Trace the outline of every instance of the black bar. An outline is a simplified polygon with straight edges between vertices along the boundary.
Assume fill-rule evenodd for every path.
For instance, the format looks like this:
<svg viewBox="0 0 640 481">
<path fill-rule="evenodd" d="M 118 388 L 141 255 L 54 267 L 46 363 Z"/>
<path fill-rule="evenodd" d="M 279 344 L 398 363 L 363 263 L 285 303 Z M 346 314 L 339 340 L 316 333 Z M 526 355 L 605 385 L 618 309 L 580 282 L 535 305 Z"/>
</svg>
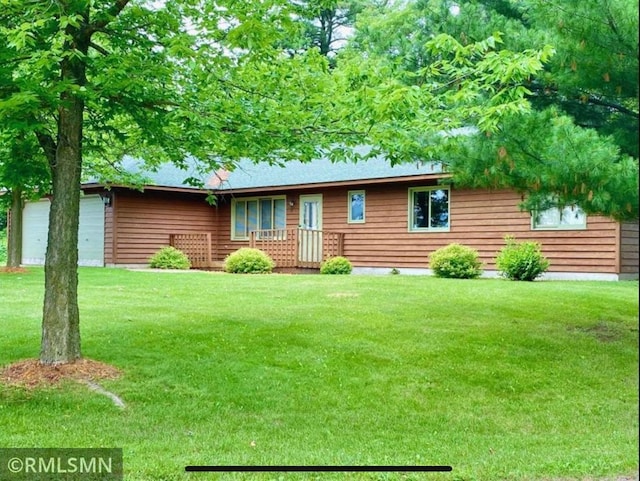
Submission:
<svg viewBox="0 0 640 481">
<path fill-rule="evenodd" d="M 452 471 L 452 466 L 212 466 L 200 466 L 194 465 L 185 467 L 185 472 L 448 472 Z"/>
</svg>

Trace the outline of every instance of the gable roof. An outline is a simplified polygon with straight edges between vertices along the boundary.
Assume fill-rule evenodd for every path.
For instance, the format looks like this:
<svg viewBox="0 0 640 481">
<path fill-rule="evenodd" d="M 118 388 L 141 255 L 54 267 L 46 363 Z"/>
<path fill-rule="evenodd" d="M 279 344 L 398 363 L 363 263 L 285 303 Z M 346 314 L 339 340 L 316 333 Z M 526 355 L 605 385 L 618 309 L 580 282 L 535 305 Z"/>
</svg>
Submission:
<svg viewBox="0 0 640 481">
<path fill-rule="evenodd" d="M 414 163 L 391 166 L 389 162 L 385 159 L 377 157 L 372 159 L 355 163 L 351 162 L 332 162 L 327 158 L 321 158 L 305 163 L 297 161 L 291 161 L 282 166 L 241 162 L 221 183 L 220 172 L 208 179 L 208 185 L 222 191 L 281 187 L 331 183 L 339 183 L 404 177 L 442 173 L 441 165 L 433 163 L 423 164 Z"/>
<path fill-rule="evenodd" d="M 399 164 L 393 166 L 383 156 L 357 162 L 332 162 L 327 156 L 308 162 L 290 161 L 280 165 L 273 165 L 245 160 L 239 162 L 231 172 L 221 169 L 214 172 L 202 172 L 202 167 L 194 160 L 187 160 L 182 168 L 171 163 L 162 164 L 153 168 L 146 166 L 142 160 L 126 156 L 122 162 L 123 169 L 130 173 L 140 175 L 145 188 L 154 188 L 170 190 L 186 190 L 198 192 L 203 190 L 188 182 L 189 178 L 197 179 L 208 189 L 221 192 L 244 190 L 259 190 L 269 188 L 287 187 L 318 184 L 345 183 L 355 183 L 359 181 L 370 181 L 419 176 L 429 176 L 443 173 L 442 165 L 436 162 Z M 97 179 L 90 179 L 85 184 L 98 185 Z"/>
</svg>

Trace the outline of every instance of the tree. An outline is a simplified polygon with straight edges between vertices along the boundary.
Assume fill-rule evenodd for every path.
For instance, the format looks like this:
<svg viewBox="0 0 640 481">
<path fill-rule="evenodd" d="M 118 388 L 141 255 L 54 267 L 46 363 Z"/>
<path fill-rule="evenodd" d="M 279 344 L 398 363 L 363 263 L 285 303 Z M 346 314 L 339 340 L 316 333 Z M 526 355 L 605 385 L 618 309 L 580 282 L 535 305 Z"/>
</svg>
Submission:
<svg viewBox="0 0 640 481">
<path fill-rule="evenodd" d="M 0 204 L 5 208 L 1 210 L 5 213 L 7 208 L 11 210 L 11 227 L 8 238 L 7 261 L 7 267 L 19 267 L 22 260 L 22 211 L 25 199 L 31 199 L 40 197 L 49 191 L 50 178 L 48 169 L 34 137 L 27 137 L 24 133 L 16 132 L 12 134 L 5 132 L 0 138 L 0 156 L 3 160 L 0 164 L 0 188 L 6 192 L 0 196 Z"/>
<path fill-rule="evenodd" d="M 318 108 L 327 71 L 326 61 L 313 53 L 291 59 L 282 58 L 272 47 L 291 22 L 286 2 L 231 2 L 227 5 L 188 1 L 159 3 L 116 0 L 91 2 L 2 0 L 0 12 L 0 119 L 14 130 L 33 131 L 48 164 L 52 180 L 52 197 L 45 267 L 45 290 L 40 361 L 45 364 L 69 363 L 81 357 L 78 302 L 77 245 L 80 188 L 85 133 L 90 130 L 96 143 L 116 142 L 155 162 L 170 160 L 179 164 L 192 154 L 211 170 L 223 162 L 231 166 L 241 155 L 268 160 L 309 157 L 332 139 L 328 131 L 322 132 L 325 116 Z"/>
<path fill-rule="evenodd" d="M 242 157 L 273 163 L 312 159 L 328 149 L 335 160 L 361 157 L 348 147 L 371 140 L 374 147 L 368 155 L 384 153 L 393 161 L 406 160 L 429 152 L 427 135 L 462 125 L 470 118 L 489 128 L 509 114 L 527 110 L 526 89 L 510 87 L 539 72 L 552 53 L 549 47 L 521 52 L 495 49 L 499 35 L 465 45 L 444 34 L 426 43 L 434 62 L 414 73 L 404 72 L 387 57 L 346 52 L 338 68 L 330 71 L 327 58 L 313 48 L 292 56 L 279 47 L 298 18 L 291 2 L 283 0 L 215 2 L 188 0 L 161 3 L 130 0 L 42 1 L 0 0 L 0 122 L 14 130 L 34 133 L 52 174 L 52 198 L 45 268 L 45 292 L 40 360 L 44 364 L 70 363 L 81 356 L 78 302 L 77 246 L 80 184 L 85 147 L 97 153 L 102 145 L 114 144 L 153 163 L 170 161 L 182 166 L 187 158 L 197 159 L 202 169 L 231 168 Z"/>
<path fill-rule="evenodd" d="M 358 0 L 297 0 L 293 2 L 295 15 L 300 19 L 301 33 L 300 37 L 296 39 L 288 39 L 286 44 L 293 53 L 314 47 L 318 48 L 320 54 L 329 58 L 332 66 L 335 66 L 335 56 L 339 48 L 345 44 L 355 22 L 357 14 L 364 9 L 365 2 Z"/>
<path fill-rule="evenodd" d="M 459 1 L 453 10 L 450 3 L 436 0 L 411 2 L 403 7 L 392 6 L 382 11 L 371 10 L 359 17 L 353 49 L 380 60 L 378 68 L 386 69 L 406 87 L 423 85 L 428 80 L 423 73 L 441 61 L 440 54 L 429 47 L 434 37 L 446 32 L 463 48 L 479 43 L 496 32 L 502 32 L 494 49 L 499 56 L 506 50 L 520 52 L 528 48 L 536 50 L 552 44 L 556 53 L 544 60 L 544 68 L 528 76 L 508 79 L 510 65 L 501 72 L 502 78 L 494 87 L 521 91 L 528 105 L 491 117 L 491 122 L 481 122 L 472 110 L 460 113 L 461 102 L 469 101 L 479 107 L 493 97 L 491 92 L 479 92 L 478 97 L 464 99 L 459 69 L 446 80 L 448 73 L 440 68 L 441 78 L 432 84 L 450 91 L 453 102 L 440 105 L 450 113 L 453 128 L 462 125 L 476 127 L 457 136 L 425 135 L 418 130 L 396 147 L 408 153 L 407 159 L 440 158 L 445 162 L 459 186 L 513 188 L 525 196 L 523 208 L 534 209 L 557 205 L 579 204 L 587 213 L 604 214 L 623 220 L 638 218 L 638 45 L 637 41 L 638 19 L 637 3 L 614 0 L 608 2 L 588 1 L 535 1 L 511 2 L 501 0 Z M 405 122 L 392 127 L 398 132 L 407 131 Z"/>
</svg>

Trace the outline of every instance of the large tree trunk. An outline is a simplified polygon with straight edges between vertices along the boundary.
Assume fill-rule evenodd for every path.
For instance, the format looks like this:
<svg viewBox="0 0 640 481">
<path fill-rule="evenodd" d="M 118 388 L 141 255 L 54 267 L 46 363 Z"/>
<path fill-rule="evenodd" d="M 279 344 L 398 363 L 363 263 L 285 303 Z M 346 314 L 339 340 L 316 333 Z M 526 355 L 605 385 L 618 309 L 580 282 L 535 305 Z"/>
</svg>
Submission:
<svg viewBox="0 0 640 481">
<path fill-rule="evenodd" d="M 81 171 L 81 146 L 83 105 L 81 100 L 70 98 L 70 106 L 60 109 L 59 126 L 59 136 L 55 163 L 52 167 L 53 189 L 54 195 L 52 199 L 49 220 L 48 242 L 45 263 L 45 293 L 43 315 L 40 362 L 44 364 L 57 364 L 71 362 L 81 358 L 79 320 L 79 312 L 77 298 L 78 276 L 78 233 Z"/>
<path fill-rule="evenodd" d="M 8 239 L 8 249 L 7 266 L 12 267 L 19 267 L 22 261 L 22 244 L 23 210 L 24 206 L 21 189 L 16 187 L 12 189 L 11 218 L 11 222 Z"/>
<path fill-rule="evenodd" d="M 84 101 L 72 92 L 64 92 L 61 97 L 62 103 L 59 108 L 57 145 L 54 158 L 50 160 L 53 185 L 53 192 L 49 220 L 48 242 L 45 261 L 45 296 L 44 300 L 40 362 L 44 364 L 59 364 L 73 362 L 81 357 L 78 301 L 77 300 L 78 276 L 78 237 L 82 149 L 83 119 Z M 78 85 L 84 85 L 86 81 L 84 60 L 73 58 L 63 60 L 61 67 L 62 78 Z M 88 38 L 83 42 L 80 36 L 76 36 L 74 47 L 86 54 L 88 47 Z"/>
</svg>

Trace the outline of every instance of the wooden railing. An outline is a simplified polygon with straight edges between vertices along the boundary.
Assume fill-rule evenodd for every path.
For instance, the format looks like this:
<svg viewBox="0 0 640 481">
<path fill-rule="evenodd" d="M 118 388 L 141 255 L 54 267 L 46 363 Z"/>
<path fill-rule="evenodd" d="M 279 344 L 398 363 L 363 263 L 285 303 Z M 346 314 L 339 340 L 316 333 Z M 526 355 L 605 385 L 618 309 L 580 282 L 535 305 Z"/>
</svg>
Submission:
<svg viewBox="0 0 640 481">
<path fill-rule="evenodd" d="M 296 267 L 297 251 L 297 229 L 273 229 L 269 230 L 250 231 L 250 247 L 260 249 L 269 255 L 273 260 L 277 267 L 288 268 Z"/>
<path fill-rule="evenodd" d="M 274 261 L 277 268 L 319 268 L 322 262 L 328 258 L 343 255 L 344 234 L 338 232 L 293 228 L 288 229 L 276 229 L 252 231 L 250 235 L 250 247 L 257 248 L 267 253 Z M 206 232 L 196 232 L 194 233 L 179 233 L 170 234 L 170 245 L 184 252 L 190 260 L 193 268 L 200 269 L 220 268 L 222 264 L 217 255 L 217 247 L 212 241 L 212 233 Z"/>
<path fill-rule="evenodd" d="M 343 233 L 329 231 L 291 228 L 292 229 L 275 229 L 251 231 L 250 236 L 250 247 L 257 248 L 267 253 L 274 261 L 277 267 L 286 268 L 318 268 L 323 261 L 331 257 L 339 256 L 343 254 L 344 237 Z"/>
<path fill-rule="evenodd" d="M 205 232 L 199 232 L 197 233 L 190 233 L 170 234 L 170 245 L 180 250 L 185 253 L 191 262 L 193 268 L 209 268 L 213 267 L 213 257 L 211 233 Z"/>
</svg>

